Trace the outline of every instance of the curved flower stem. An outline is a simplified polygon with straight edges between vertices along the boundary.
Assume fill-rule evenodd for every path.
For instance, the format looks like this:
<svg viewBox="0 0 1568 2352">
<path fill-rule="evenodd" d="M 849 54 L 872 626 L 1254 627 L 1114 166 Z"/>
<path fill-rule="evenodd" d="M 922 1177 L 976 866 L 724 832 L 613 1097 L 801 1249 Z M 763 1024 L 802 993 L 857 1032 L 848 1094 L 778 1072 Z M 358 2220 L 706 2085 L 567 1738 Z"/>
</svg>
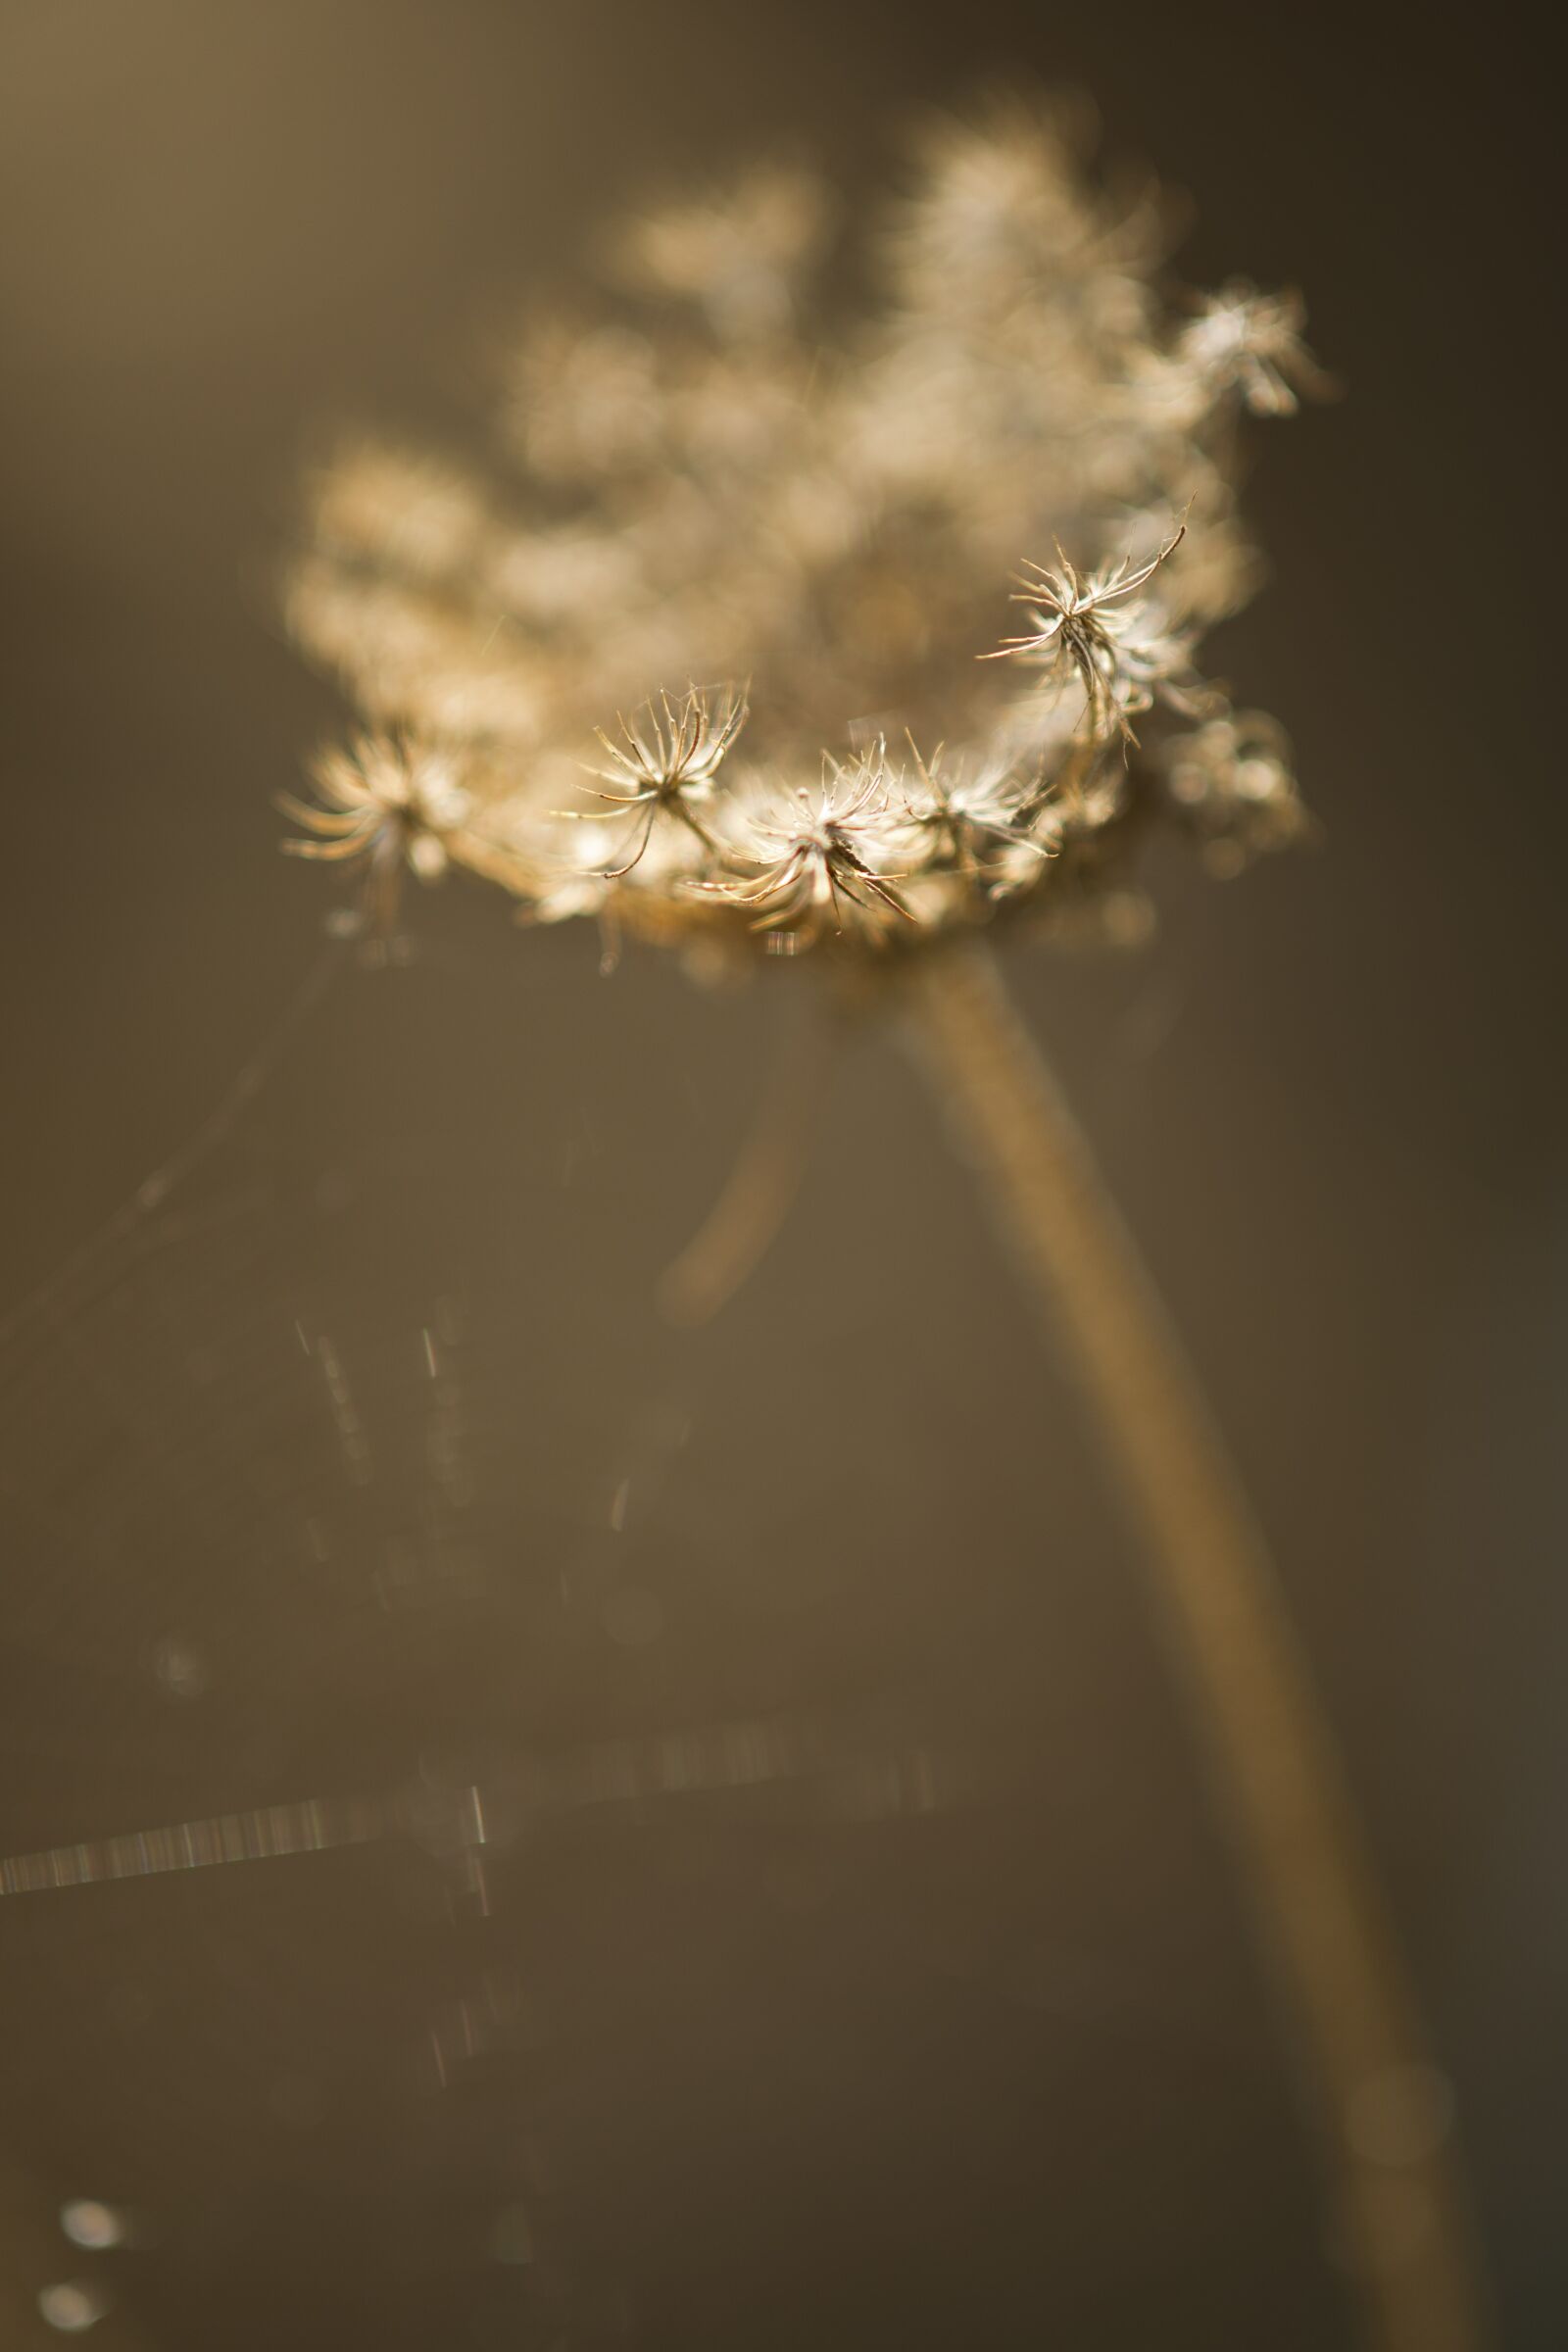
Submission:
<svg viewBox="0 0 1568 2352">
<path fill-rule="evenodd" d="M 816 1018 L 798 1022 L 787 1032 L 751 1126 L 724 1188 L 702 1227 L 662 1277 L 658 1297 L 668 1320 L 688 1328 L 710 1320 L 746 1281 L 774 1240 L 797 1196 L 808 1156 L 815 1114 L 825 1089 L 835 1039 L 819 1009 Z"/>
<path fill-rule="evenodd" d="M 1372 2342 L 1384 2352 L 1476 2352 L 1490 2340 L 1456 2159 L 1448 2135 L 1446 2088 L 1425 2055 L 1421 2031 L 1335 1746 L 1256 1525 L 1170 1322 L 1074 1121 L 984 948 L 922 959 L 909 992 L 927 1062 L 1023 1267 L 1064 1337 L 1098 1419 L 1105 1451 L 1143 1532 L 1172 1652 L 1228 1818 L 1280 2002 L 1310 2062 L 1324 2157 L 1346 2225 Z"/>
</svg>

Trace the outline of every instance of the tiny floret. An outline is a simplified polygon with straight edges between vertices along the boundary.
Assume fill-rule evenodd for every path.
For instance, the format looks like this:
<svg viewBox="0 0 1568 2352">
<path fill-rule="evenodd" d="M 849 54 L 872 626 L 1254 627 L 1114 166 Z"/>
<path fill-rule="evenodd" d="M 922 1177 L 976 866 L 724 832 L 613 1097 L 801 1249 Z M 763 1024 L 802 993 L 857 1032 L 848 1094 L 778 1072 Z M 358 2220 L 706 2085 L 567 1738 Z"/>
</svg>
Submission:
<svg viewBox="0 0 1568 2352">
<path fill-rule="evenodd" d="M 775 946 L 788 953 L 826 934 L 881 941 L 891 925 L 911 919 L 895 887 L 898 826 L 907 812 L 896 775 L 887 766 L 883 745 L 850 762 L 825 760 L 820 783 L 812 786 L 762 785 L 732 813 L 732 838 L 739 874 L 706 886 L 749 913 L 754 929 L 774 935 Z"/>
<path fill-rule="evenodd" d="M 942 745 L 926 760 L 910 744 L 915 779 L 910 795 L 910 816 L 923 837 L 926 870 L 949 871 L 981 899 L 997 899 L 1039 880 L 1041 862 L 1057 854 L 1061 846 L 1061 825 L 1051 804 L 1051 791 L 1039 775 L 1001 755 L 970 763 L 950 761 Z"/>
<path fill-rule="evenodd" d="M 1322 396 L 1331 386 L 1301 337 L 1306 308 L 1298 292 L 1264 295 L 1247 281 L 1238 278 L 1204 301 L 1177 340 L 1174 353 L 1175 367 L 1202 384 L 1211 398 L 1234 392 L 1249 410 L 1259 416 L 1285 416 L 1296 412 L 1301 391 Z"/>
<path fill-rule="evenodd" d="M 1097 739 L 1115 733 L 1133 741 L 1131 716 L 1151 708 L 1159 690 L 1174 698 L 1190 670 L 1189 646 L 1170 628 L 1156 600 L 1140 595 L 1186 535 L 1185 523 L 1150 560 L 1138 565 L 1126 559 L 1082 577 L 1058 545 L 1058 569 L 1051 570 L 1029 562 L 1014 600 L 1027 607 L 1031 628 L 1006 642 L 989 659 L 1016 656 L 1040 667 L 1048 684 L 1059 688 L 1075 681 L 1083 693 L 1086 730 Z"/>
<path fill-rule="evenodd" d="M 699 306 L 717 334 L 738 339 L 783 332 L 791 322 L 797 287 L 825 242 L 830 214 L 824 189 L 811 172 L 772 163 L 753 170 L 732 185 L 704 198 L 679 201 L 633 218 L 611 242 L 611 265 L 623 281 L 640 292 Z"/>
<path fill-rule="evenodd" d="M 1172 808 L 1200 839 L 1210 870 L 1225 876 L 1240 871 L 1254 854 L 1295 844 L 1309 826 L 1290 762 L 1290 749 L 1283 730 L 1265 712 L 1226 712 L 1189 733 L 1174 737 L 1165 748 L 1161 762 Z"/>
<path fill-rule="evenodd" d="M 314 776 L 320 799 L 313 805 L 282 795 L 279 805 L 305 832 L 282 845 L 290 854 L 311 859 L 363 862 L 367 907 L 379 926 L 387 927 L 395 910 L 398 882 L 405 866 L 425 882 L 437 879 L 448 869 L 454 836 L 469 814 L 472 797 L 459 778 L 455 757 L 439 749 L 368 733 L 350 749 L 330 747 L 317 760 Z"/>
<path fill-rule="evenodd" d="M 746 722 L 748 709 L 744 693 L 727 687 L 711 694 L 694 686 L 677 699 L 662 691 L 630 717 L 619 718 L 615 735 L 595 729 L 608 763 L 593 769 L 603 786 L 588 788 L 612 811 L 630 814 L 636 831 L 635 846 L 621 863 L 608 870 L 610 879 L 630 873 L 644 858 L 661 816 L 671 817 L 710 850 L 713 840 L 699 811 L 712 795 L 718 771 Z"/>
</svg>

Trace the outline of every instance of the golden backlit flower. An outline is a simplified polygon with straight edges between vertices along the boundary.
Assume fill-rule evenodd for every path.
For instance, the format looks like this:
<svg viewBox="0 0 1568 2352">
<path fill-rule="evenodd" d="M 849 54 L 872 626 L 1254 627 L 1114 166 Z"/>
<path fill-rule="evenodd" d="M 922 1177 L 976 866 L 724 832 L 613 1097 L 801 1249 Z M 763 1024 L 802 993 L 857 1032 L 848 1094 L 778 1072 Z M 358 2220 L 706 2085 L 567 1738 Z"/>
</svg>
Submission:
<svg viewBox="0 0 1568 2352">
<path fill-rule="evenodd" d="M 368 908 L 383 928 L 394 912 L 399 879 L 405 866 L 425 882 L 437 879 L 447 870 L 453 837 L 473 806 L 453 756 L 430 747 L 367 733 L 348 751 L 332 746 L 318 759 L 314 774 L 320 801 L 313 805 L 280 795 L 280 806 L 305 832 L 282 845 L 291 854 L 309 859 L 362 862 Z"/>
<path fill-rule="evenodd" d="M 619 719 L 617 736 L 595 730 L 610 763 L 594 770 L 611 789 L 594 791 L 594 797 L 613 812 L 633 813 L 637 844 L 623 862 L 607 870 L 607 880 L 628 875 L 643 859 L 662 815 L 683 825 L 703 848 L 713 851 L 713 839 L 698 811 L 711 795 L 718 770 L 746 721 L 748 709 L 744 695 L 728 687 L 711 694 L 694 686 L 676 701 L 663 691 L 631 717 Z"/>
<path fill-rule="evenodd" d="M 1016 656 L 1040 668 L 1049 684 L 1059 688 L 1075 681 L 1083 693 L 1087 732 L 1099 739 L 1117 732 L 1132 741 L 1131 716 L 1152 707 L 1156 691 L 1177 692 L 1190 671 L 1190 651 L 1183 638 L 1170 630 L 1160 606 L 1139 594 L 1187 535 L 1184 523 L 1151 560 L 1137 565 L 1127 558 L 1083 577 L 1058 547 L 1058 569 L 1054 571 L 1028 562 L 1015 601 L 1027 606 L 1031 628 L 1006 642 L 990 659 Z"/>
<path fill-rule="evenodd" d="M 288 608 L 295 631 L 383 732 L 322 776 L 323 807 L 300 817 L 307 855 L 368 860 L 385 918 L 390 875 L 459 862 L 501 884 L 541 921 L 588 913 L 606 929 L 688 948 L 877 956 L 1004 916 L 1083 925 L 1139 901 L 1129 863 L 1145 820 L 1175 820 L 1216 867 L 1290 837 L 1298 806 L 1282 751 L 1213 731 L 1231 723 L 1194 666 L 1202 629 L 1245 600 L 1254 574 L 1233 497 L 1236 408 L 1279 412 L 1318 379 L 1299 340 L 1300 305 L 1235 284 L 1181 317 L 1156 276 L 1163 234 L 1157 201 L 1114 202 L 1088 184 L 1086 122 L 1014 103 L 923 135 L 915 177 L 869 239 L 880 285 L 868 317 L 836 325 L 813 318 L 810 282 L 831 208 L 796 168 L 751 169 L 727 188 L 640 215 L 609 240 L 629 302 L 536 324 L 511 373 L 497 432 L 511 469 L 491 491 L 466 467 L 361 443 L 320 482 Z M 1023 556 L 1055 545 L 1054 565 L 1027 564 L 1019 594 L 1029 624 L 1001 650 L 1032 674 L 1028 690 L 982 659 L 1003 580 Z M 472 800 L 460 823 L 422 778 L 457 776 Z M 750 694 L 682 687 L 681 680 L 743 678 Z"/>
<path fill-rule="evenodd" d="M 820 781 L 812 786 L 760 783 L 726 811 L 729 846 L 737 871 L 732 877 L 710 879 L 702 887 L 746 911 L 754 930 L 771 935 L 769 944 L 786 953 L 827 935 L 880 942 L 891 926 L 912 920 L 895 888 L 899 828 L 909 813 L 901 779 L 888 765 L 881 743 L 856 760 L 825 760 Z"/>
<path fill-rule="evenodd" d="M 764 164 L 705 198 L 678 201 L 632 218 L 610 242 L 611 265 L 616 275 L 638 292 L 697 305 L 719 336 L 741 338 L 774 334 L 789 328 L 797 287 L 825 243 L 830 212 L 823 188 L 812 172 L 786 165 Z"/>
<path fill-rule="evenodd" d="M 920 864 L 926 872 L 947 870 L 983 899 L 996 899 L 1038 882 L 1042 861 L 1060 852 L 1062 831 L 1042 777 L 1003 756 L 968 764 L 947 762 L 943 745 L 926 760 L 909 745 L 916 776 L 909 797 L 910 818 L 921 839 Z"/>
<path fill-rule="evenodd" d="M 1211 395 L 1235 391 L 1246 407 L 1262 416 L 1294 414 L 1301 390 L 1321 396 L 1330 389 L 1329 381 L 1301 339 L 1306 307 L 1295 290 L 1267 296 L 1245 280 L 1235 279 L 1200 305 L 1197 315 L 1178 337 L 1174 352 L 1175 372 Z"/>
<path fill-rule="evenodd" d="M 314 515 L 315 532 L 323 549 L 420 575 L 437 576 L 471 561 L 485 534 L 486 513 L 481 487 L 459 469 L 419 452 L 413 453 L 363 440 L 344 449 L 318 481 Z"/>
<path fill-rule="evenodd" d="M 1264 712 L 1226 712 L 1191 732 L 1174 737 L 1165 749 L 1161 764 L 1171 807 L 1201 841 L 1208 869 L 1222 875 L 1238 872 L 1255 853 L 1296 843 L 1307 830 L 1308 822 L 1290 764 L 1289 744 L 1282 728 Z"/>
</svg>

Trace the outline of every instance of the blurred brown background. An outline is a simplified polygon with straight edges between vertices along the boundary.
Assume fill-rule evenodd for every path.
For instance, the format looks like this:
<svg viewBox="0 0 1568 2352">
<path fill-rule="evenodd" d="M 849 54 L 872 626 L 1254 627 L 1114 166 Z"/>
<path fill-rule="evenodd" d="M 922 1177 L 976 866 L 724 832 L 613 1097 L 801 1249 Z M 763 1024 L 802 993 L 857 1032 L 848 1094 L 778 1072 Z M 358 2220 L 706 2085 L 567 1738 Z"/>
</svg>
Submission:
<svg viewBox="0 0 1568 2352">
<path fill-rule="evenodd" d="M 819 1723 L 858 1756 L 944 1758 L 935 1810 L 857 1820 L 794 1788 L 542 1826 L 496 1857 L 489 1919 L 409 1843 L 0 1903 L 1 2251 L 15 2342 L 54 2342 L 34 2298 L 53 2279 L 102 2283 L 105 2346 L 1037 2346 L 1319 2349 L 1349 2332 L 1291 2082 L 1130 1555 L 1079 1426 L 908 1065 L 868 1042 L 842 1072 L 806 1197 L 763 1272 L 710 1332 L 662 1331 L 650 1293 L 718 1183 L 758 1084 L 771 1002 L 703 996 L 646 957 L 602 984 L 591 938 L 521 936 L 478 890 L 420 899 L 409 967 L 341 978 L 166 1223 L 129 1229 L 0 1345 L 0 1852 L 308 1795 L 446 1786 L 724 1720 Z M 608 207 L 782 137 L 857 189 L 886 174 L 901 109 L 1012 69 L 1092 91 L 1114 157 L 1152 166 L 1196 208 L 1181 272 L 1304 285 L 1317 347 L 1351 397 L 1257 443 L 1250 502 L 1277 582 L 1214 649 L 1220 666 L 1291 726 L 1323 846 L 1224 888 L 1171 872 L 1162 939 L 1131 963 L 1021 958 L 1014 979 L 1063 1070 L 1207 1377 L 1276 1541 L 1457 2092 L 1509 2346 L 1547 2348 L 1568 2324 L 1563 2227 L 1563 1338 L 1568 1297 L 1558 1030 L 1564 802 L 1544 739 L 1548 372 L 1544 85 L 1506 8 L 1452 44 L 1403 11 L 795 7 L 786 14 L 593 0 L 570 11 L 466 0 L 13 0 L 0 14 L 5 914 L 6 1193 L 0 1305 L 26 1298 L 219 1102 L 318 954 L 327 895 L 275 856 L 274 794 L 338 711 L 280 638 L 270 586 L 301 466 L 345 417 L 467 441 L 501 334 Z M 294 1325 L 330 1337 L 371 1448 L 371 1477 L 345 1499 L 338 1427 Z M 74 2195 L 123 2204 L 140 2242 L 84 2256 L 53 2221 Z M 438 1409 L 416 1358 L 430 1327 L 459 1368 Z"/>
</svg>

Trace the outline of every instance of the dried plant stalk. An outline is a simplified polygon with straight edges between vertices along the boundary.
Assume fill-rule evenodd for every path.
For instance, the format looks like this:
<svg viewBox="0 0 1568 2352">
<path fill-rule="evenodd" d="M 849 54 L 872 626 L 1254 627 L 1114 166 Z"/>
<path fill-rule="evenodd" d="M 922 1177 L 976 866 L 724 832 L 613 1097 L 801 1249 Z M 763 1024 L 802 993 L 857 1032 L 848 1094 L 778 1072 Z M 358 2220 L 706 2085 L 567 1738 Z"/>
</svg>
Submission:
<svg viewBox="0 0 1568 2352">
<path fill-rule="evenodd" d="M 1027 1277 L 1067 1344 L 1112 1467 L 1141 1526 L 1173 1658 L 1228 1817 L 1277 1991 L 1310 2057 L 1324 2150 L 1351 2241 L 1352 2259 L 1384 2352 L 1476 2352 L 1489 2340 L 1458 2170 L 1451 2155 L 1446 2085 L 1424 2055 L 1423 2035 L 1328 1726 L 1276 1584 L 1264 1541 L 1151 1279 L 1031 1035 L 1013 1010 L 989 949 L 973 941 L 917 964 L 907 996 L 930 1071 Z"/>
</svg>

